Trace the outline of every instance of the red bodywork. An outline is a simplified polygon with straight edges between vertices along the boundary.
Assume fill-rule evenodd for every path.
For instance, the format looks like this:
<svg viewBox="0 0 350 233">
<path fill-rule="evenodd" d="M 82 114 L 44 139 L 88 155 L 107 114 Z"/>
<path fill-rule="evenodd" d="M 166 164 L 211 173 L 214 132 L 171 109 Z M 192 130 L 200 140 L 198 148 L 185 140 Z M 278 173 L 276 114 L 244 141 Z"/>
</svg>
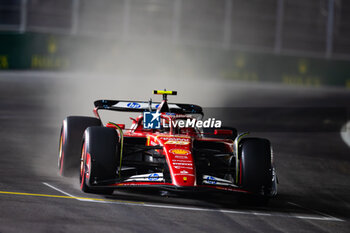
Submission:
<svg viewBox="0 0 350 233">
<path fill-rule="evenodd" d="M 164 133 L 164 130 L 146 129 L 143 128 L 143 115 L 141 115 L 136 119 L 132 119 L 133 122 L 131 128 L 124 130 L 123 137 L 129 137 L 146 138 L 147 140 L 145 146 L 161 146 L 164 148 L 156 151 L 164 156 L 169 168 L 171 179 L 171 183 L 167 182 L 151 181 L 153 180 L 136 182 L 134 181 L 129 181 L 117 182 L 108 186 L 117 187 L 145 186 L 150 187 L 163 187 L 178 189 L 190 190 L 204 188 L 209 188 L 227 191 L 242 192 L 248 193 L 248 191 L 243 190 L 234 185 L 230 185 L 198 184 L 196 180 L 196 172 L 195 163 L 192 152 L 192 147 L 194 140 L 201 141 L 217 141 L 225 144 L 227 152 L 233 152 L 233 141 L 229 139 L 222 139 L 203 137 L 203 134 L 195 128 L 183 128 L 179 129 L 170 124 L 170 126 Z M 166 122 L 170 123 L 179 119 L 192 119 L 192 117 L 187 115 L 161 113 L 161 119 Z M 117 128 L 112 124 L 106 124 L 106 127 Z M 96 110 L 94 112 L 99 118 L 99 116 Z M 226 134 L 229 132 L 223 132 Z"/>
</svg>

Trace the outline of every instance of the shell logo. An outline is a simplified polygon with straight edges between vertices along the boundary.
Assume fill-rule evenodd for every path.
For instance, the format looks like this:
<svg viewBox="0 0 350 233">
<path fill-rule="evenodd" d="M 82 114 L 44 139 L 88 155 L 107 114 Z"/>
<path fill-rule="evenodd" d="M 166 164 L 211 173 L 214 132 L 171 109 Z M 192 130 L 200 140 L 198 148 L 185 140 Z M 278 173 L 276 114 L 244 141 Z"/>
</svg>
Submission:
<svg viewBox="0 0 350 233">
<path fill-rule="evenodd" d="M 173 149 L 169 150 L 170 153 L 180 155 L 189 155 L 191 152 L 189 150 L 183 149 Z"/>
</svg>

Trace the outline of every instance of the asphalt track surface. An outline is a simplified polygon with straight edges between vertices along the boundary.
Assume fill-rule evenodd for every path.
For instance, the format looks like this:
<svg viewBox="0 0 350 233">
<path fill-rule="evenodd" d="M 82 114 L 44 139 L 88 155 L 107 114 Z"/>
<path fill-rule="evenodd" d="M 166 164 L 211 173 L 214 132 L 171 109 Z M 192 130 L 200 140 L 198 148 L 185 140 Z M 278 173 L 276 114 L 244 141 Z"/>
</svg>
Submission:
<svg viewBox="0 0 350 233">
<path fill-rule="evenodd" d="M 276 107 L 276 114 L 286 107 L 349 107 L 350 92 L 341 89 L 285 87 L 277 85 L 256 85 L 206 79 L 180 80 L 174 81 L 158 79 L 153 82 L 144 82 L 140 79 L 91 78 L 88 74 L 63 74 L 36 72 L 26 72 L 6 73 L 2 72 L 0 79 L 0 232 L 256 232 L 350 232 L 350 149 L 341 139 L 339 130 L 336 126 L 349 116 L 341 116 L 331 129 L 309 130 L 304 122 L 309 122 L 314 129 L 313 119 L 289 121 L 290 126 L 279 131 L 279 126 L 285 126 L 284 120 L 276 124 L 270 130 L 265 128 L 253 133 L 270 139 L 274 146 L 275 158 L 279 180 L 279 195 L 266 206 L 260 206 L 238 203 L 236 196 L 216 194 L 196 195 L 162 195 L 158 192 L 116 191 L 110 196 L 87 194 L 80 192 L 77 178 L 63 178 L 57 175 L 57 163 L 58 137 L 61 121 L 66 115 L 91 114 L 92 102 L 95 98 L 149 99 L 151 89 L 169 87 L 179 91 L 178 102 L 190 102 L 200 104 L 206 107 L 247 107 L 262 110 L 266 107 Z M 264 124 L 257 113 L 245 122 L 246 116 L 234 119 L 240 132 L 251 124 L 259 125 Z M 306 130 L 293 130 L 298 121 L 305 124 Z M 325 124 L 329 124 L 330 119 L 323 119 Z M 141 82 L 140 87 L 133 85 Z M 185 89 L 183 83 L 188 85 Z"/>
</svg>

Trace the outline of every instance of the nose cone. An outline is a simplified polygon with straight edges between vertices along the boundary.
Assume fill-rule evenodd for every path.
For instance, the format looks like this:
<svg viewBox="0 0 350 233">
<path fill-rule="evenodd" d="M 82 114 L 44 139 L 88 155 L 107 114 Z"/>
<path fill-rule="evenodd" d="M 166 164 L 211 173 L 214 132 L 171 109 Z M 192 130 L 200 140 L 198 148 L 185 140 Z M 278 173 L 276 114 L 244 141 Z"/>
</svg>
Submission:
<svg viewBox="0 0 350 233">
<path fill-rule="evenodd" d="M 190 150 L 189 149 L 179 148 L 172 149 L 168 150 L 168 156 L 171 174 L 172 174 L 173 183 L 178 186 L 194 186 L 195 184 L 195 168 L 192 154 Z"/>
<path fill-rule="evenodd" d="M 191 138 L 187 136 L 162 136 L 157 138 L 159 142 L 163 145 L 163 149 L 166 153 L 167 160 L 173 184 L 177 186 L 194 186 L 196 182 L 195 179 L 195 170 L 194 161 L 191 148 L 192 148 Z"/>
</svg>

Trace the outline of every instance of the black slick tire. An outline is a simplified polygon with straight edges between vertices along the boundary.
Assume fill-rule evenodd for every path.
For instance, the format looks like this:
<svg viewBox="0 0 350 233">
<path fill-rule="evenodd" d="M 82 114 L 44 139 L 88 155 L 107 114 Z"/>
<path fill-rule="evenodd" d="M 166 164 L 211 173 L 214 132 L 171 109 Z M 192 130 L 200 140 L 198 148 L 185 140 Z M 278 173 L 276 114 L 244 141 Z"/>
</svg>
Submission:
<svg viewBox="0 0 350 233">
<path fill-rule="evenodd" d="M 241 140 L 240 147 L 240 154 L 241 158 L 240 163 L 240 184 L 243 189 L 253 193 L 252 198 L 254 198 L 256 202 L 263 204 L 267 203 L 269 198 L 268 191 L 271 187 L 272 183 L 272 171 L 271 152 L 271 148 L 270 143 L 267 139 L 255 138 L 246 138 Z"/>
<path fill-rule="evenodd" d="M 86 128 L 90 126 L 100 126 L 101 122 L 99 119 L 91 117 L 77 116 L 70 116 L 63 120 L 60 136 L 59 143 L 58 166 L 59 174 L 63 176 L 70 176 L 74 175 L 74 173 L 78 174 L 80 161 L 81 144 L 82 140 L 83 134 Z"/>
<path fill-rule="evenodd" d="M 120 154 L 119 138 L 115 129 L 100 127 L 90 127 L 86 129 L 84 135 L 81 159 L 80 186 L 82 191 L 89 193 L 110 194 L 113 192 L 113 188 L 100 188 L 98 185 L 107 181 L 115 179 L 117 175 L 116 173 L 119 162 Z"/>
</svg>

